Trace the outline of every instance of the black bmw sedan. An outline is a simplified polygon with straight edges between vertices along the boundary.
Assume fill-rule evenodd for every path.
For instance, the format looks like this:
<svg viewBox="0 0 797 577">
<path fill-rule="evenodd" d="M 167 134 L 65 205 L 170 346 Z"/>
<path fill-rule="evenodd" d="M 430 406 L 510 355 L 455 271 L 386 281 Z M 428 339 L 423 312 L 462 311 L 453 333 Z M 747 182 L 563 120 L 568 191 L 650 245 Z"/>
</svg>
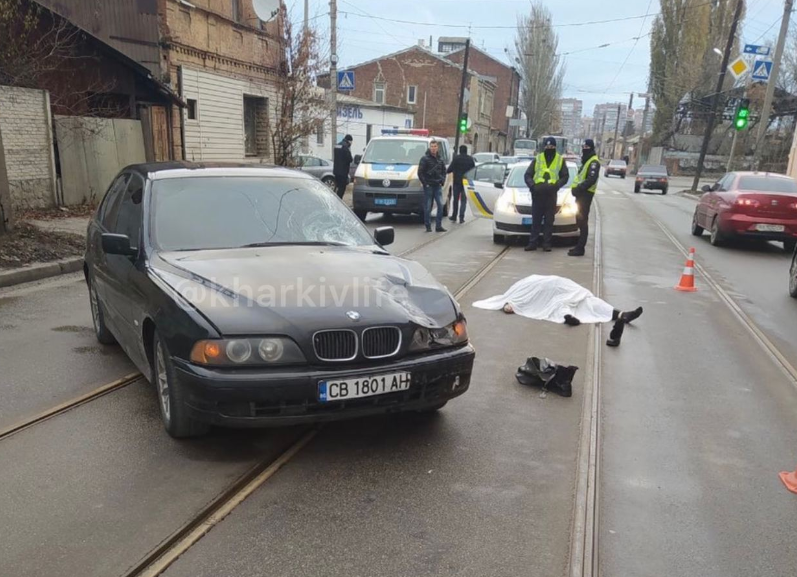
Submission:
<svg viewBox="0 0 797 577">
<path fill-rule="evenodd" d="M 309 175 L 283 168 L 162 163 L 127 167 L 112 183 L 89 226 L 84 268 L 96 336 L 102 344 L 117 342 L 155 387 L 165 428 L 174 438 L 205 434 L 210 425 L 267 426 L 331 420 L 398 411 L 432 411 L 468 390 L 475 354 L 468 340 L 466 321 L 452 295 L 419 264 L 390 255 L 383 247 L 393 242 L 394 230 L 386 226 L 371 233 L 330 189 Z"/>
</svg>

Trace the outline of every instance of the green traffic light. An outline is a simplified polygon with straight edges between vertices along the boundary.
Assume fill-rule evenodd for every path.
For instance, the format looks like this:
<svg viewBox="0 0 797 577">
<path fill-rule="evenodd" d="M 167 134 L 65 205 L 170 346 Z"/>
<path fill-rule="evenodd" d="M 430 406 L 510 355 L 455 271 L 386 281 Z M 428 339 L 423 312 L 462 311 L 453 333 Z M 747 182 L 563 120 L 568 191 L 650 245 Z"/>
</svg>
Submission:
<svg viewBox="0 0 797 577">
<path fill-rule="evenodd" d="M 737 111 L 735 121 L 734 120 L 735 129 L 738 131 L 743 130 L 748 125 L 749 115 L 749 109 L 740 107 Z"/>
</svg>

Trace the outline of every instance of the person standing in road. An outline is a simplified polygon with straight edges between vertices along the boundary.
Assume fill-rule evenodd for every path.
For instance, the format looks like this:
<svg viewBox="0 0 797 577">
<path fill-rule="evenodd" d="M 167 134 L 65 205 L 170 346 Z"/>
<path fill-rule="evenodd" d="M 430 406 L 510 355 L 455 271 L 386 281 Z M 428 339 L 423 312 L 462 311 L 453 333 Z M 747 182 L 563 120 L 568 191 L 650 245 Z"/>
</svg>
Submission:
<svg viewBox="0 0 797 577">
<path fill-rule="evenodd" d="M 557 151 L 555 137 L 546 137 L 543 142 L 544 152 L 536 156 L 525 173 L 524 179 L 532 194 L 532 226 L 529 242 L 525 249 L 527 251 L 536 251 L 541 230 L 543 235 L 543 250 L 549 253 L 552 249 L 553 226 L 556 212 L 558 191 L 566 184 L 569 178 L 569 172 L 563 158 Z"/>
<path fill-rule="evenodd" d="M 442 225 L 443 211 L 442 188 L 446 178 L 446 166 L 440 154 L 438 141 L 432 140 L 426 153 L 419 162 L 418 177 L 423 186 L 425 198 L 424 213 L 424 220 L 427 232 L 431 232 L 431 215 L 433 200 L 437 207 L 436 218 L 436 232 L 446 232 Z"/>
<path fill-rule="evenodd" d="M 600 162 L 595 149 L 595 145 L 593 139 L 585 139 L 582 149 L 582 167 L 573 182 L 572 193 L 579 209 L 576 218 L 580 231 L 580 235 L 576 246 L 568 252 L 568 256 L 584 256 L 589 233 L 589 216 L 592 202 L 595 194 L 600 173 Z"/>
<path fill-rule="evenodd" d="M 342 200 L 349 182 L 349 171 L 353 158 L 350 150 L 353 139 L 351 135 L 347 134 L 339 144 L 335 147 L 334 152 L 333 173 L 336 185 L 336 192 Z"/>
<path fill-rule="evenodd" d="M 466 145 L 459 146 L 459 154 L 454 156 L 452 162 L 446 173 L 453 173 L 453 204 L 452 213 L 449 219 L 453 222 L 457 222 L 457 214 L 459 214 L 459 222 L 464 224 L 464 218 L 466 206 L 465 189 L 463 183 L 463 179 L 466 173 L 475 167 L 475 162 L 472 156 L 468 155 Z"/>
</svg>

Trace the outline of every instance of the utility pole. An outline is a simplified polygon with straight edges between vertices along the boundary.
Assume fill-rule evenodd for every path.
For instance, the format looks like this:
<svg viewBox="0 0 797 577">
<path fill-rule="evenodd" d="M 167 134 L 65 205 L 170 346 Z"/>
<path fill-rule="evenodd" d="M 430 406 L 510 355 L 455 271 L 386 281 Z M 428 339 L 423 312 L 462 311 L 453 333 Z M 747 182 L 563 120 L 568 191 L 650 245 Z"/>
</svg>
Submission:
<svg viewBox="0 0 797 577">
<path fill-rule="evenodd" d="M 468 73 L 468 67 L 470 43 L 470 38 L 466 38 L 461 84 L 459 100 L 458 113 L 456 123 L 454 150 L 454 154 L 458 154 L 460 135 L 459 121 L 462 117 L 463 113 L 464 98 Z M 476 151 L 471 151 L 472 153 Z"/>
<path fill-rule="evenodd" d="M 620 123 L 621 109 L 621 104 L 618 104 L 617 109 L 617 113 L 615 131 L 613 141 L 612 143 L 611 158 L 614 158 L 616 150 L 616 144 L 617 142 Z"/>
<path fill-rule="evenodd" d="M 627 135 L 629 126 L 629 122 L 628 118 L 630 115 L 633 105 L 634 94 L 633 91 L 630 95 L 628 107 L 626 115 L 626 121 L 624 124 L 623 141 L 621 153 L 621 157 L 625 156 L 627 148 Z"/>
<path fill-rule="evenodd" d="M 722 60 L 721 67 L 715 92 L 713 96 L 708 118 L 706 130 L 699 157 L 695 176 L 692 187 L 693 192 L 697 191 L 701 174 L 714 126 L 721 91 L 723 86 L 731 52 L 742 10 L 743 0 L 737 0 L 736 6 L 732 23 Z"/>
<path fill-rule="evenodd" d="M 607 114 L 605 108 L 600 126 L 600 145 L 598 151 L 599 157 L 603 156 L 604 140 L 604 136 L 606 120 L 606 116 Z"/>
<path fill-rule="evenodd" d="M 753 169 L 758 170 L 760 166 L 763 142 L 765 137 L 769 122 L 769 118 L 783 51 L 789 26 L 790 17 L 793 6 L 793 0 L 785 0 L 784 11 L 780 31 L 773 60 L 773 64 L 760 117 L 757 137 L 755 143 Z"/>
<path fill-rule="evenodd" d="M 649 92 L 643 95 L 645 99 L 645 108 L 644 108 L 642 125 L 640 133 L 640 138 L 637 152 L 635 156 L 634 167 L 634 173 L 638 173 L 641 162 L 642 142 L 645 136 L 650 107 L 650 102 L 651 94 Z M 648 88 L 650 90 L 650 84 Z"/>
<path fill-rule="evenodd" d="M 330 0 L 330 106 L 331 148 L 331 158 L 334 158 L 334 152 L 337 141 L 337 63 L 338 59 L 337 54 L 336 43 L 337 5 L 337 0 Z"/>
<path fill-rule="evenodd" d="M 304 29 L 305 33 L 306 33 L 309 27 L 309 0 L 304 0 Z"/>
</svg>

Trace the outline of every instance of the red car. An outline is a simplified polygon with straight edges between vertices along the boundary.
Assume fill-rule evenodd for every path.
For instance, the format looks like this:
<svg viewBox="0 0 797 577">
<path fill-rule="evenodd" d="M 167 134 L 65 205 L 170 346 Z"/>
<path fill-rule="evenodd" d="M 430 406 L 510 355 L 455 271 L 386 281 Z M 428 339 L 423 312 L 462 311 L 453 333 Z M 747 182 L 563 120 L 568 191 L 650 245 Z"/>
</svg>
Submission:
<svg viewBox="0 0 797 577">
<path fill-rule="evenodd" d="M 797 181 L 782 174 L 750 172 L 733 172 L 727 174 L 712 186 L 703 186 L 704 193 L 696 208 L 692 225 L 692 235 L 701 236 L 705 230 L 710 230 L 712 246 L 720 246 L 733 237 L 781 241 L 786 251 L 793 252 L 797 243 Z"/>
</svg>

